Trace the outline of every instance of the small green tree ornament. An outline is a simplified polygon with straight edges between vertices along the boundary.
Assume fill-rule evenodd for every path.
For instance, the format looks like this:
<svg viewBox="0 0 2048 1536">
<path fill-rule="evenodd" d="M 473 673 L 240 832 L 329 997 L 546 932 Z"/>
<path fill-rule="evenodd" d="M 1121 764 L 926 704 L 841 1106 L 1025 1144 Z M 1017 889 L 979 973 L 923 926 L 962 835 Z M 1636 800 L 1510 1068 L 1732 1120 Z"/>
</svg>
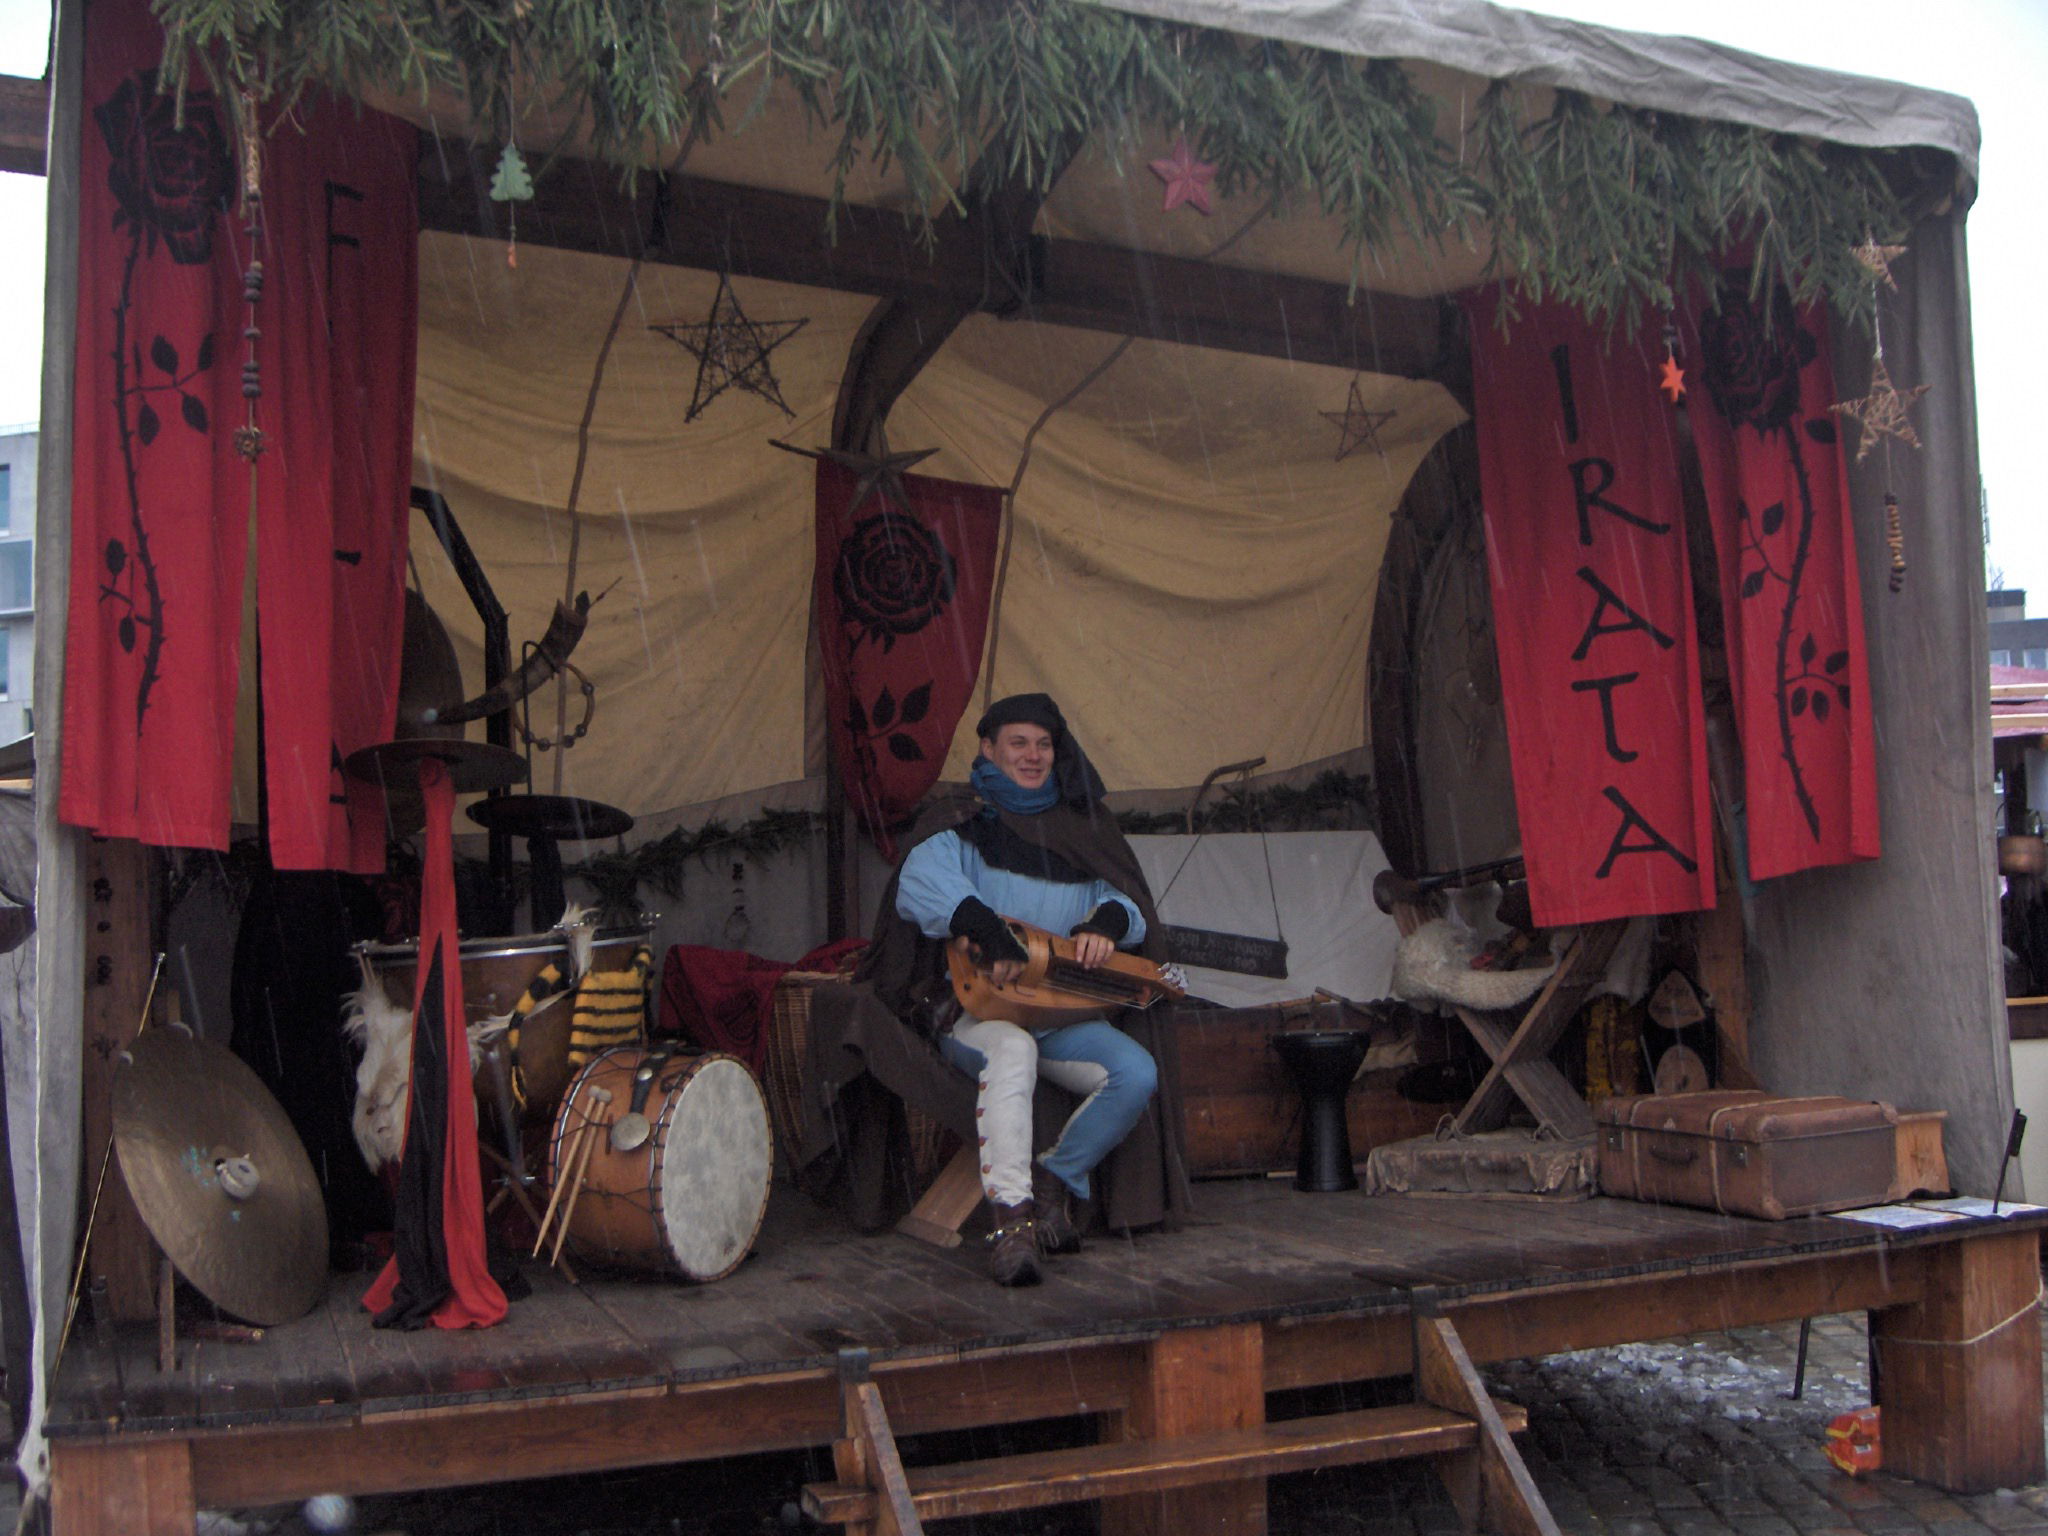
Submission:
<svg viewBox="0 0 2048 1536">
<path fill-rule="evenodd" d="M 497 164 L 489 195 L 492 200 L 504 202 L 533 200 L 534 193 L 531 177 L 523 157 L 515 145 L 507 142 Z"/>
</svg>

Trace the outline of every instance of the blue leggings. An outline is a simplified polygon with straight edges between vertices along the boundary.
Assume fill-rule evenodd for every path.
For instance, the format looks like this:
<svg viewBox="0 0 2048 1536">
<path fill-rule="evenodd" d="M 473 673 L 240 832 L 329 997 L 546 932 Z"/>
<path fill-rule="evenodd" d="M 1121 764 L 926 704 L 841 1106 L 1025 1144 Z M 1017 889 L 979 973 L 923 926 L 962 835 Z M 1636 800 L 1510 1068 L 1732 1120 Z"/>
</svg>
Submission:
<svg viewBox="0 0 2048 1536">
<path fill-rule="evenodd" d="M 977 1110 L 983 1187 L 990 1199 L 1009 1205 L 1030 1198 L 1031 1101 L 1037 1079 L 1042 1076 L 1083 1097 L 1053 1148 L 1037 1159 L 1080 1197 L 1088 1197 L 1090 1172 L 1124 1139 L 1143 1113 L 1158 1084 L 1156 1066 L 1148 1051 L 1103 1018 L 1045 1030 L 1028 1030 L 1008 1022 L 962 1017 L 939 1044 L 949 1064 L 978 1081 Z"/>
</svg>

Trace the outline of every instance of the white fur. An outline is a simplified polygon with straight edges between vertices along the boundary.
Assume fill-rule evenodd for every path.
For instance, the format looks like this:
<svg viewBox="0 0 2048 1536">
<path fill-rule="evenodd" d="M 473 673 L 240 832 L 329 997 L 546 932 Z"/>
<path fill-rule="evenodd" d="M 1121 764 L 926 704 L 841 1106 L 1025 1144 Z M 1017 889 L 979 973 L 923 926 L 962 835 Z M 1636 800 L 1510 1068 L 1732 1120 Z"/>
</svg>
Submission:
<svg viewBox="0 0 2048 1536">
<path fill-rule="evenodd" d="M 572 986 L 588 974 L 593 964 L 596 927 L 596 913 L 572 901 L 565 909 L 555 929 L 567 936 L 569 953 L 569 980 Z"/>
<path fill-rule="evenodd" d="M 1426 921 L 1397 944 L 1390 987 L 1396 997 L 1413 1002 L 1447 1002 L 1478 1009 L 1509 1009 L 1520 1005 L 1539 992 L 1554 970 L 1556 965 L 1505 971 L 1474 971 L 1469 963 L 1486 945 L 1479 933 L 1445 917 Z"/>
<path fill-rule="evenodd" d="M 363 986 L 344 999 L 343 1032 L 364 1051 L 357 1072 L 353 1130 L 366 1162 L 374 1170 L 399 1158 L 403 1144 L 409 1080 L 411 1032 L 411 1009 L 391 1001 L 380 980 L 365 967 Z"/>
</svg>

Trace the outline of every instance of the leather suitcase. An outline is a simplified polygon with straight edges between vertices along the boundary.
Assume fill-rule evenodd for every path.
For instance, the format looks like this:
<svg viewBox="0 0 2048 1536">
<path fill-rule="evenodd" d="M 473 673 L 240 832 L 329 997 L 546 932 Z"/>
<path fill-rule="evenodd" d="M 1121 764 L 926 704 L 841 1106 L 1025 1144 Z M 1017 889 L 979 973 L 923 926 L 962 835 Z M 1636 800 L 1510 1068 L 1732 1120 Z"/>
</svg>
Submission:
<svg viewBox="0 0 2048 1536">
<path fill-rule="evenodd" d="M 1789 1098 L 1747 1090 L 1616 1098 L 1596 1109 L 1599 1183 L 1603 1194 L 1774 1220 L 1886 1202 L 1895 1176 L 1897 1114 L 1889 1104 L 1836 1097 Z"/>
</svg>

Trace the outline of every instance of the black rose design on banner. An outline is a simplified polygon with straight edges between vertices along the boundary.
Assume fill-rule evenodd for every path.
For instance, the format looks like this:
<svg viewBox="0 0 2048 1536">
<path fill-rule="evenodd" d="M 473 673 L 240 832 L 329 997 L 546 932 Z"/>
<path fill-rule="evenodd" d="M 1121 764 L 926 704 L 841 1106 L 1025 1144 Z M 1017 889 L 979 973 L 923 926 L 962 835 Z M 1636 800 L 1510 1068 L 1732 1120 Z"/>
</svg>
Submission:
<svg viewBox="0 0 2048 1536">
<path fill-rule="evenodd" d="M 115 400 L 130 521 L 130 540 L 110 539 L 104 549 L 100 600 L 116 611 L 116 640 L 126 654 L 143 645 L 143 663 L 137 683 L 135 717 L 138 736 L 160 671 L 165 639 L 163 597 L 141 502 L 137 457 L 155 442 L 165 422 L 149 395 L 176 396 L 179 417 L 188 430 L 206 436 L 211 424 L 196 382 L 214 363 L 215 335 L 203 333 L 187 355 L 160 332 L 149 343 L 147 358 L 155 377 L 146 380 L 143 347 L 131 334 L 136 266 L 146 257 L 154 258 L 160 241 L 175 264 L 195 266 L 212 260 L 214 220 L 226 208 L 233 180 L 226 142 L 210 96 L 188 94 L 181 125 L 173 98 L 157 92 L 150 74 L 128 76 L 93 112 L 111 155 L 107 182 L 116 204 L 113 227 L 128 229 L 129 243 L 114 320 Z"/>
<path fill-rule="evenodd" d="M 957 572 L 953 557 L 930 529 L 914 518 L 890 509 L 858 522 L 842 546 L 833 579 L 842 612 L 856 630 L 855 638 L 879 643 L 885 652 L 893 649 L 896 639 L 922 630 L 943 612 L 956 590 Z"/>
<path fill-rule="evenodd" d="M 1799 500 L 1798 518 L 1788 531 L 1787 506 L 1776 500 L 1754 515 L 1746 502 L 1737 502 L 1743 565 L 1738 597 L 1744 602 L 1762 597 L 1775 582 L 1784 592 L 1776 638 L 1775 693 L 1780 751 L 1798 808 L 1812 839 L 1821 837 L 1821 818 L 1806 781 L 1792 722 L 1803 716 L 1820 725 L 1850 708 L 1852 691 L 1842 675 L 1850 662 L 1847 649 L 1832 649 L 1822 660 L 1820 643 L 1809 629 L 1794 652 L 1793 643 L 1817 512 L 1801 435 L 1823 446 L 1836 443 L 1835 424 L 1825 414 L 1802 418 L 1801 374 L 1819 355 L 1818 339 L 1802 326 L 1788 290 L 1777 284 L 1760 304 L 1750 297 L 1750 271 L 1736 268 L 1722 275 L 1718 307 L 1699 321 L 1703 374 L 1711 399 L 1731 429 L 1752 428 L 1765 439 L 1782 438 L 1794 476 Z"/>
</svg>

